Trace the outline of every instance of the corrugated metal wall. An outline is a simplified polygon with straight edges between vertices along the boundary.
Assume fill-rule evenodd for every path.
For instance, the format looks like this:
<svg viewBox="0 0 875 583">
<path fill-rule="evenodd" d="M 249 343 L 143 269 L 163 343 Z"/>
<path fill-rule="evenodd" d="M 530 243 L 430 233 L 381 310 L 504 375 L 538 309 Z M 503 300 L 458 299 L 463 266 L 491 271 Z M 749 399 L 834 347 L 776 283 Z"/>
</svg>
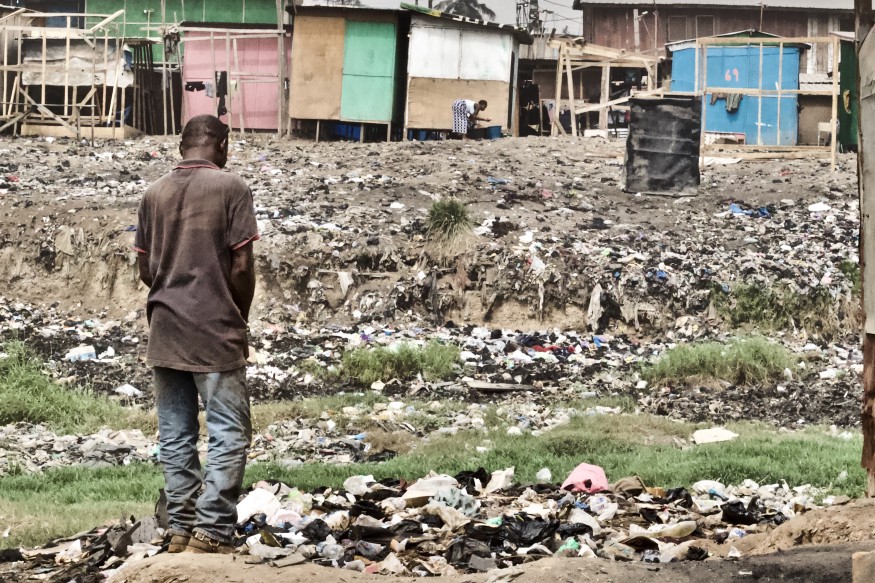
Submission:
<svg viewBox="0 0 875 583">
<path fill-rule="evenodd" d="M 493 124 L 508 128 L 509 112 L 513 106 L 514 82 L 511 78 L 516 42 L 511 32 L 474 29 L 442 21 L 414 16 L 411 25 L 408 71 L 409 76 L 406 115 L 406 127 L 425 129 L 448 129 L 452 127 L 451 105 L 456 99 L 465 98 L 477 100 L 485 99 L 490 103 L 486 114 Z"/>
<path fill-rule="evenodd" d="M 780 80 L 782 89 L 795 90 L 799 88 L 799 57 L 800 51 L 798 47 L 784 47 L 783 60 L 778 47 L 764 47 L 762 54 L 762 72 L 760 72 L 760 46 L 729 47 L 709 47 L 707 53 L 708 94 L 704 97 L 706 132 L 744 133 L 748 144 L 769 145 L 796 145 L 798 138 L 798 115 L 796 95 L 759 97 L 747 95 L 743 96 L 736 110 L 728 112 L 727 103 L 722 97 L 712 104 L 712 95 L 721 95 L 720 88 L 735 89 L 774 89 Z M 702 87 L 696 87 L 696 48 L 687 48 L 673 52 L 673 64 L 672 91 L 699 91 Z M 703 60 L 700 53 L 699 64 Z"/>
</svg>

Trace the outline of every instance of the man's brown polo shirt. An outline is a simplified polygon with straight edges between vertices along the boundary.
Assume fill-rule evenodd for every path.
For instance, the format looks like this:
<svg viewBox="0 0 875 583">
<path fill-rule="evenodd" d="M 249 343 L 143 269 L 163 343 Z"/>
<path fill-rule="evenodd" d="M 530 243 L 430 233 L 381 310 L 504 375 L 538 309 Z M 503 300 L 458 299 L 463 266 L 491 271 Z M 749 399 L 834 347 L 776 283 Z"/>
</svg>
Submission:
<svg viewBox="0 0 875 583">
<path fill-rule="evenodd" d="M 230 282 L 231 252 L 258 238 L 251 191 L 239 176 L 225 172 L 206 160 L 185 160 L 147 189 L 139 207 L 135 251 L 147 254 L 153 282 L 148 296 L 147 315 L 151 327 L 146 360 L 148 365 L 198 373 L 230 371 L 245 365 L 247 349 L 246 322 L 232 297 Z"/>
</svg>

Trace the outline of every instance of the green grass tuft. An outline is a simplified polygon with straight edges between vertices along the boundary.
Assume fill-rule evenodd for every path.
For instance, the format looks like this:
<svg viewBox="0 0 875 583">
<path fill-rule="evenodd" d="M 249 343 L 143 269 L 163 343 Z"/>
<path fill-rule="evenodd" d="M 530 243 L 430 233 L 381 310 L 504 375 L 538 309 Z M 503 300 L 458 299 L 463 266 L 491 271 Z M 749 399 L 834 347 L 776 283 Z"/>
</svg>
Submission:
<svg viewBox="0 0 875 583">
<path fill-rule="evenodd" d="M 736 384 L 746 384 L 763 383 L 780 379 L 785 368 L 794 369 L 798 361 L 791 352 L 784 347 L 759 337 L 737 339 L 725 344 L 717 342 L 707 342 L 692 344 L 683 344 L 664 353 L 657 362 L 643 370 L 643 376 L 651 382 L 660 383 L 686 382 L 692 380 L 710 379 L 727 381 Z"/>
<path fill-rule="evenodd" d="M 839 266 L 839 270 L 851 283 L 853 287 L 853 291 L 854 295 L 859 295 L 862 290 L 862 281 L 859 263 L 847 260 L 844 260 Z"/>
<path fill-rule="evenodd" d="M 392 379 L 411 380 L 421 374 L 425 380 L 435 381 L 451 377 L 455 372 L 455 366 L 459 361 L 460 350 L 455 346 L 432 342 L 423 347 L 407 343 L 401 343 L 391 347 L 359 348 L 344 353 L 341 364 L 341 375 L 346 379 L 367 388 L 375 381 L 388 381 Z"/>
<path fill-rule="evenodd" d="M 427 222 L 427 230 L 429 239 L 440 244 L 447 244 L 452 243 L 471 234 L 473 223 L 464 204 L 456 199 L 447 199 L 434 202 L 428 213 Z"/>
<path fill-rule="evenodd" d="M 56 431 L 69 432 L 90 432 L 112 423 L 131 418 L 131 411 L 108 399 L 81 388 L 57 385 L 43 372 L 41 362 L 20 342 L 10 342 L 3 347 L 8 357 L 0 359 L 0 424 L 23 422 L 46 425 Z"/>
<path fill-rule="evenodd" d="M 828 290 L 822 287 L 815 288 L 804 294 L 784 285 L 767 286 L 751 283 L 738 283 L 728 293 L 716 285 L 712 292 L 712 299 L 718 313 L 728 320 L 735 326 L 749 324 L 764 330 L 788 330 L 796 328 L 804 328 L 828 335 L 836 331 L 838 324 L 837 312 L 834 301 Z"/>
</svg>

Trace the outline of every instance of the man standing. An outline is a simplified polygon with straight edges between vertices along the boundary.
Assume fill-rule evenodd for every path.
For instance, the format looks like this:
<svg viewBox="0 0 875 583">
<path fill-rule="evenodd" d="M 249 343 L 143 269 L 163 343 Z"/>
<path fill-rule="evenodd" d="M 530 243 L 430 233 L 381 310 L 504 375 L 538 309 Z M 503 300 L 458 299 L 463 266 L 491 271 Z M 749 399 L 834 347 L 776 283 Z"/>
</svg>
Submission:
<svg viewBox="0 0 875 583">
<path fill-rule="evenodd" d="M 227 162 L 229 128 L 214 116 L 202 115 L 192 118 L 184 127 L 180 149 L 183 161 L 147 189 L 139 208 L 135 243 L 141 280 L 149 287 L 147 313 L 150 329 L 146 363 L 153 367 L 160 439 L 160 459 L 164 473 L 169 519 L 168 552 L 231 553 L 236 517 L 236 503 L 240 494 L 251 432 L 250 412 L 245 373 L 247 353 L 247 323 L 255 285 L 253 243 L 258 237 L 251 190 L 239 176 L 221 171 Z M 204 476 L 198 456 L 198 395 L 204 404 L 208 437 L 207 469 Z"/>
</svg>

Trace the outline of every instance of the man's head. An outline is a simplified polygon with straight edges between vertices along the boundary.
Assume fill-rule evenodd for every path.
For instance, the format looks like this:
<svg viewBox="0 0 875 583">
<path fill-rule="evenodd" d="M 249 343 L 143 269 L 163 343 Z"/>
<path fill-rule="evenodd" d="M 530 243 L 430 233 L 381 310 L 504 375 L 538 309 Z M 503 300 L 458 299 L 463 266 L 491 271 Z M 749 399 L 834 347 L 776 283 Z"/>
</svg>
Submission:
<svg viewBox="0 0 875 583">
<path fill-rule="evenodd" d="M 478 102 L 479 110 L 482 111 L 486 110 L 488 104 L 486 100 L 481 100 Z"/>
<path fill-rule="evenodd" d="M 229 127 L 213 115 L 199 115 L 190 119 L 183 130 L 180 146 L 180 153 L 184 159 L 202 159 L 210 161 L 220 167 L 224 167 L 227 161 Z"/>
</svg>

